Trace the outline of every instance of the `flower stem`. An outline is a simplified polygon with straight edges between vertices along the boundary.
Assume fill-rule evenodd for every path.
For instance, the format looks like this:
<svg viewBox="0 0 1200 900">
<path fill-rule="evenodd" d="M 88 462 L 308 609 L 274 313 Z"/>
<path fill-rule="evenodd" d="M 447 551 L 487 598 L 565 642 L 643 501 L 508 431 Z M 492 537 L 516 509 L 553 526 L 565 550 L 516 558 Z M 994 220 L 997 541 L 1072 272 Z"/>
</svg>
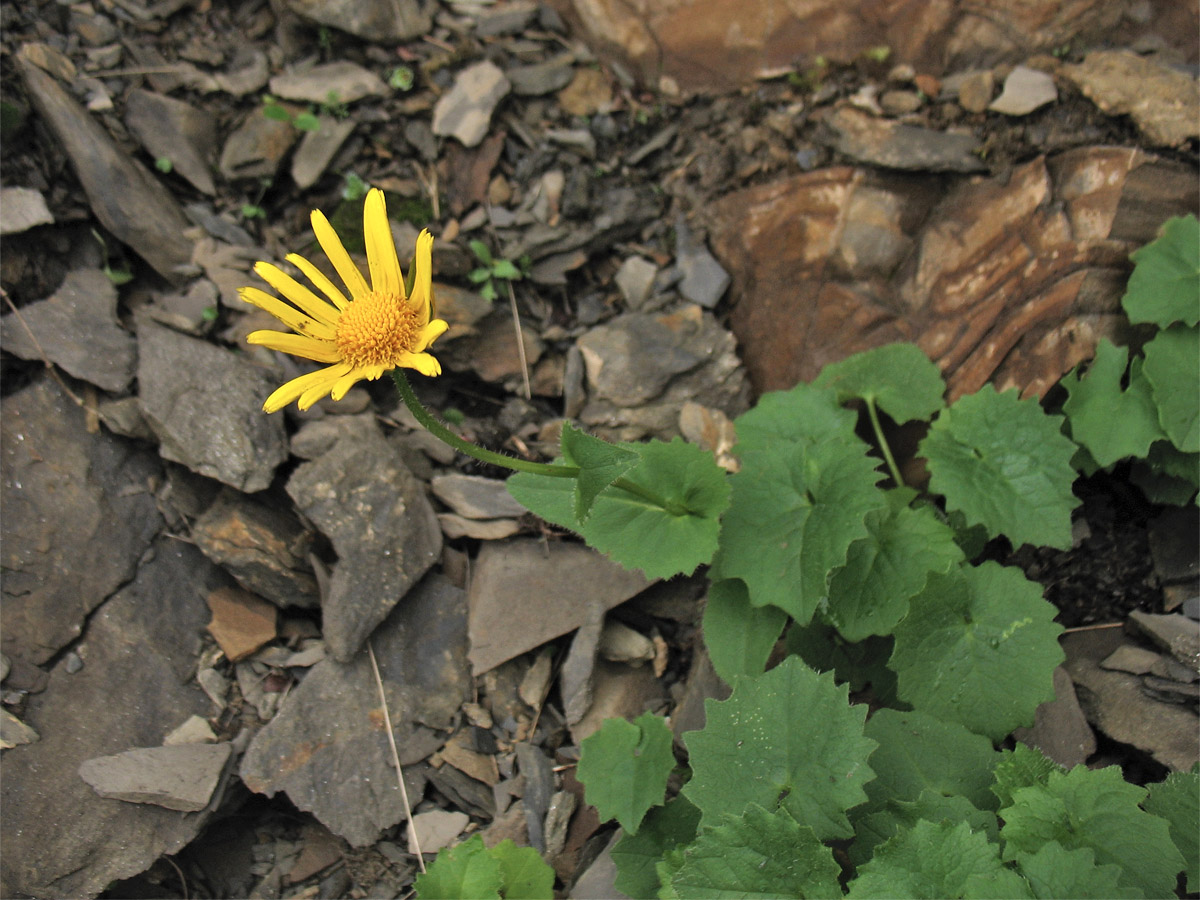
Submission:
<svg viewBox="0 0 1200 900">
<path fill-rule="evenodd" d="M 903 486 L 904 482 L 886 439 L 883 433 L 873 398 L 865 398 L 868 415 L 878 443 L 890 472 L 897 488 Z"/>
<path fill-rule="evenodd" d="M 416 396 L 404 372 L 396 367 L 391 374 L 403 401 L 421 425 L 441 440 L 458 451 L 483 462 L 512 470 L 554 477 L 577 478 L 580 471 L 577 467 L 539 463 L 520 459 L 486 449 L 467 441 L 455 434 L 424 407 Z"/>
</svg>

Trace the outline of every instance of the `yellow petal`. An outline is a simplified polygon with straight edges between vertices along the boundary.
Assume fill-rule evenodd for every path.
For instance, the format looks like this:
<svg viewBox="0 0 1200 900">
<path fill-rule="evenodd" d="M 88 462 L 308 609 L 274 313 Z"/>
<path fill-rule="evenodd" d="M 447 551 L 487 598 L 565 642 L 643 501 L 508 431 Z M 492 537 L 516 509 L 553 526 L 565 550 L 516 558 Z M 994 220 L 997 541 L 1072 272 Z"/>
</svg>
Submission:
<svg viewBox="0 0 1200 900">
<path fill-rule="evenodd" d="M 441 367 L 436 358 L 426 353 L 406 353 L 400 355 L 397 366 L 411 368 L 428 377 L 434 377 L 441 374 Z"/>
<path fill-rule="evenodd" d="M 403 281 L 389 222 L 386 213 L 384 194 L 379 188 L 369 190 L 364 207 L 364 237 L 372 285 L 376 292 L 395 297 L 403 297 Z"/>
<path fill-rule="evenodd" d="M 314 318 L 327 324 L 332 327 L 336 325 L 339 315 L 339 310 L 312 292 L 276 266 L 265 262 L 258 262 L 254 267 L 255 273 L 301 310 Z"/>
<path fill-rule="evenodd" d="M 345 395 L 350 388 L 365 377 L 365 373 L 363 369 L 359 368 L 353 370 L 340 378 L 334 384 L 330 392 L 331 399 L 335 401 L 340 401 Z"/>
<path fill-rule="evenodd" d="M 286 259 L 294 265 L 321 291 L 326 295 L 339 310 L 344 310 L 349 303 L 344 295 L 315 265 L 305 258 L 293 253 L 287 255 Z"/>
<path fill-rule="evenodd" d="M 448 324 L 445 320 L 435 319 L 424 326 L 421 331 L 416 342 L 415 351 L 422 351 L 429 347 L 437 338 L 447 330 Z"/>
<path fill-rule="evenodd" d="M 263 408 L 266 412 L 271 413 L 283 408 L 293 401 L 316 388 L 324 389 L 314 399 L 299 407 L 305 409 L 326 393 L 331 385 L 351 368 L 349 363 L 340 363 L 298 377 L 287 382 L 271 394 L 264 403 Z"/>
<path fill-rule="evenodd" d="M 368 294 L 369 289 L 360 271 L 348 254 L 341 241 L 323 213 L 315 209 L 311 216 L 313 231 L 322 248 L 350 292 L 352 300 Z"/>
<path fill-rule="evenodd" d="M 329 363 L 338 363 L 341 359 L 341 355 L 334 343 L 299 335 L 267 330 L 254 331 L 246 337 L 247 343 L 264 347 L 320 362 Z"/>
<path fill-rule="evenodd" d="M 429 322 L 434 313 L 432 291 L 432 265 L 431 254 L 434 237 L 426 230 L 422 230 L 417 240 L 414 259 L 412 264 L 415 270 L 412 292 L 409 300 L 410 308 L 417 314 L 419 322 L 423 326 Z"/>
<path fill-rule="evenodd" d="M 333 340 L 336 333 L 332 327 L 309 316 L 260 289 L 252 287 L 242 287 L 238 292 L 241 299 L 266 311 L 297 332 L 316 339 Z"/>
</svg>

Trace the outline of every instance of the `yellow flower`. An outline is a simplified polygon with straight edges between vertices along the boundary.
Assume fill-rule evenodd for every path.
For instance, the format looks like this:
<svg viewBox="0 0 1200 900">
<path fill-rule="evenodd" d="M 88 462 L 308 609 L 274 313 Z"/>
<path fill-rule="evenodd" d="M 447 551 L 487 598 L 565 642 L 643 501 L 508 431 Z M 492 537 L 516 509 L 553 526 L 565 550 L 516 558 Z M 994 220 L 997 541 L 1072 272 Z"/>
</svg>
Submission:
<svg viewBox="0 0 1200 900">
<path fill-rule="evenodd" d="M 296 334 L 267 330 L 249 333 L 247 342 L 331 365 L 291 380 L 272 393 L 262 408 L 271 414 L 296 399 L 302 411 L 328 394 L 337 401 L 360 379 L 374 380 L 395 367 L 410 367 L 430 377 L 441 374 L 440 363 L 426 351 L 448 327 L 445 321 L 433 318 L 431 267 L 432 235 L 424 229 L 417 240 L 411 296 L 406 297 L 405 284 L 386 214 L 384 194 L 373 188 L 367 195 L 364 208 L 364 234 L 370 278 L 370 285 L 352 260 L 324 214 L 314 209 L 311 219 L 316 238 L 351 295 L 349 299 L 312 263 L 296 254 L 286 256 L 329 301 L 321 297 L 270 263 L 258 262 L 253 270 L 294 306 L 252 286 L 239 289 L 240 298 L 268 312 L 290 327 Z"/>
</svg>

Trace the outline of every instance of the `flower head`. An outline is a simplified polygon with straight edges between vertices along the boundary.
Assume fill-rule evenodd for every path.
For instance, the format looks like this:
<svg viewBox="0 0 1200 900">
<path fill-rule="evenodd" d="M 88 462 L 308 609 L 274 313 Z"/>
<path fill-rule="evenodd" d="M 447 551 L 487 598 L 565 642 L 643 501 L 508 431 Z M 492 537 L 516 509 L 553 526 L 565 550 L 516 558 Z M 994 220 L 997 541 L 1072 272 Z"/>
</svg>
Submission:
<svg viewBox="0 0 1200 900">
<path fill-rule="evenodd" d="M 246 341 L 329 365 L 287 382 L 268 397 L 263 407 L 269 414 L 296 400 L 301 411 L 327 395 L 339 401 L 357 381 L 378 379 L 383 373 L 397 367 L 412 368 L 430 377 L 441 374 L 440 363 L 426 351 L 448 327 L 445 321 L 433 318 L 431 267 L 432 235 L 424 229 L 418 237 L 411 276 L 411 296 L 407 294 L 380 189 L 370 190 L 364 205 L 364 234 L 370 278 L 369 284 L 346 250 L 324 214 L 314 210 L 311 217 L 315 237 L 350 294 L 349 298 L 312 263 L 296 254 L 286 256 L 324 297 L 320 296 L 270 263 L 258 262 L 253 270 L 293 305 L 288 304 L 256 287 L 240 288 L 240 298 L 268 312 L 290 327 L 294 334 L 270 330 L 254 331 Z"/>
</svg>

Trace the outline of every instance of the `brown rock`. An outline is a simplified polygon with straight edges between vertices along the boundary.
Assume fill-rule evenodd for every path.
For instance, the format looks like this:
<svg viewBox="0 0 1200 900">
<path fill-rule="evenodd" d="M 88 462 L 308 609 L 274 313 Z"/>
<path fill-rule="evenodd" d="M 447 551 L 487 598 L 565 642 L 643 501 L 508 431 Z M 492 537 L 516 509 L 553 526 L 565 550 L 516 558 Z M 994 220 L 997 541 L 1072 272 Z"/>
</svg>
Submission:
<svg viewBox="0 0 1200 900">
<path fill-rule="evenodd" d="M 945 194 L 942 181 L 905 179 L 847 168 L 825 169 L 728 195 L 712 207 L 714 250 L 734 274 L 732 326 L 756 389 L 774 391 L 814 377 L 825 364 L 860 350 L 899 340 L 914 340 L 943 369 L 952 399 L 991 380 L 1002 390 L 1016 385 L 1025 396 L 1042 394 L 1078 362 L 1091 356 L 1100 336 L 1115 334 L 1130 251 L 1153 238 L 1162 221 L 1194 209 L 1194 172 L 1133 149 L 1089 147 L 1031 161 L 1002 179 L 966 179 Z"/>
<path fill-rule="evenodd" d="M 233 588 L 221 588 L 208 595 L 207 602 L 212 614 L 212 619 L 207 627 L 231 662 L 236 662 L 245 658 L 276 637 L 276 607 L 242 590 Z"/>
<path fill-rule="evenodd" d="M 1074 39 L 1083 43 L 1108 37 L 1122 18 L 1123 6 L 1099 0 L 1049 0 L 1037 3 L 1006 0 L 977 7 L 940 0 L 906 0 L 894 3 L 847 3 L 831 0 L 795 3 L 778 0 L 557 0 L 556 7 L 578 22 L 594 47 L 617 59 L 653 88 L 665 77 L 685 89 L 727 89 L 749 82 L 759 73 L 794 68 L 797 60 L 822 55 L 831 60 L 851 61 L 872 47 L 890 46 L 893 58 L 935 75 L 968 65 L 989 66 L 1002 61 L 1017 62 L 1036 52 L 1050 50 Z M 1195 14 L 1191 14 L 1179 37 L 1171 37 L 1194 59 Z"/>
<path fill-rule="evenodd" d="M 985 111 L 993 98 L 995 82 L 993 73 L 989 70 L 970 72 L 964 76 L 959 86 L 958 99 L 959 104 L 966 110 L 973 113 L 981 113 Z"/>
<path fill-rule="evenodd" d="M 1017 740 L 1039 749 L 1048 757 L 1067 769 L 1084 763 L 1096 750 L 1096 740 L 1081 709 L 1070 677 L 1062 666 L 1055 668 L 1053 676 L 1055 699 L 1042 704 L 1036 709 L 1034 726 L 1015 730 L 1012 736 Z"/>
</svg>

